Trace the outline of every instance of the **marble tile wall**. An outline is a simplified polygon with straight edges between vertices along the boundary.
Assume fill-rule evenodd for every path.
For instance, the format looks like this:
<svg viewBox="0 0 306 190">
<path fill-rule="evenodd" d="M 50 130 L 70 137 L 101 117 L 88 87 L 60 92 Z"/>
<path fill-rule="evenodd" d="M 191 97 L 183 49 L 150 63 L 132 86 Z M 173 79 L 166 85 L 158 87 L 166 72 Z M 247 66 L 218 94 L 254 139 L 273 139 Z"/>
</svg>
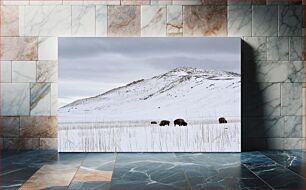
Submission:
<svg viewBox="0 0 306 190">
<path fill-rule="evenodd" d="M 129 36 L 156 36 L 182 37 L 195 36 L 216 37 L 220 36 L 239 37 L 243 40 L 242 47 L 242 78 L 243 82 L 242 95 L 242 117 L 243 121 L 242 132 L 243 138 L 242 145 L 244 150 L 261 148 L 276 149 L 298 149 L 303 147 L 305 135 L 304 124 L 304 58 L 303 17 L 304 13 L 302 0 L 287 0 L 283 1 L 267 0 L 119 0 L 2 0 L 0 4 L 1 21 L 0 34 L 0 62 L 1 66 L 0 89 L 0 147 L 7 149 L 57 149 L 57 123 L 56 125 L 58 64 L 57 41 L 58 37 Z"/>
</svg>

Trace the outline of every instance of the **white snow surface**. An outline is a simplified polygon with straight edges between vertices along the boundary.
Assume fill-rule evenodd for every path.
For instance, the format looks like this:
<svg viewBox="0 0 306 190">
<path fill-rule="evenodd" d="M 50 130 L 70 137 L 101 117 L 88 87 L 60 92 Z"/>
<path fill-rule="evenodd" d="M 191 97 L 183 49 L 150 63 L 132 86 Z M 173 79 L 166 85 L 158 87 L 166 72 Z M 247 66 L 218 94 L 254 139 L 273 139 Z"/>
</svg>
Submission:
<svg viewBox="0 0 306 190">
<path fill-rule="evenodd" d="M 107 121 L 144 120 L 158 120 L 165 119 L 172 120 L 176 118 L 193 119 L 199 119 L 225 117 L 240 118 L 241 112 L 241 79 L 240 75 L 235 73 L 222 71 L 207 70 L 185 67 L 180 67 L 161 75 L 156 76 L 152 78 L 139 80 L 118 88 L 113 89 L 97 96 L 78 100 L 59 109 L 58 114 L 59 122 Z"/>
</svg>

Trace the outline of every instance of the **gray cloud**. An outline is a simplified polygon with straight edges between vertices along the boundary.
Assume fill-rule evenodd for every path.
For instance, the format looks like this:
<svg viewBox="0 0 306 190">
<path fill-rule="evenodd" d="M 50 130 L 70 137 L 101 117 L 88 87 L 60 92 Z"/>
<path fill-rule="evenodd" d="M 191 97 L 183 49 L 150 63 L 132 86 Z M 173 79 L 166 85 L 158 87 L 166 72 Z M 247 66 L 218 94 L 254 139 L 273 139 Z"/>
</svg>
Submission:
<svg viewBox="0 0 306 190">
<path fill-rule="evenodd" d="M 59 80 L 60 84 L 59 93 L 59 97 L 80 96 L 93 96 L 119 85 L 143 78 L 149 78 L 167 72 L 172 69 L 183 66 L 196 67 L 196 68 L 222 70 L 240 73 L 240 38 L 59 38 Z M 72 84 L 76 84 L 77 88 Z"/>
</svg>

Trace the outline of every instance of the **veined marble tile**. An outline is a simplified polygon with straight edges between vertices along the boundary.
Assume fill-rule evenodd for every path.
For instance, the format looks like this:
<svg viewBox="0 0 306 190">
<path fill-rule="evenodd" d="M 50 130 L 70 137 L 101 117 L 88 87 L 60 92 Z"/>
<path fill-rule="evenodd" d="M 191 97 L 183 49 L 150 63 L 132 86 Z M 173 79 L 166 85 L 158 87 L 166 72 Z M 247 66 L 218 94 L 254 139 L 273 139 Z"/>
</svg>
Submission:
<svg viewBox="0 0 306 190">
<path fill-rule="evenodd" d="M 24 31 L 25 35 L 30 36 L 67 36 L 71 35 L 71 6 L 59 6 L 54 5 L 54 6 L 25 6 L 24 17 L 25 28 Z"/>
<path fill-rule="evenodd" d="M 0 61 L 1 71 L 0 79 L 1 83 L 8 82 L 12 82 L 12 68 L 11 61 Z"/>
<path fill-rule="evenodd" d="M 17 60 L 15 61 L 22 60 L 22 61 L 29 60 L 37 60 L 38 56 L 37 49 L 37 38 L 35 37 L 1 37 L 0 40 L 0 44 L 1 48 L 0 57 L 1 60 Z"/>
<path fill-rule="evenodd" d="M 30 105 L 30 91 L 29 84 L 27 83 L 2 83 L 1 86 L 1 115 L 4 116 L 12 116 L 25 115 L 29 115 Z"/>
<path fill-rule="evenodd" d="M 246 47 L 242 49 L 242 51 L 243 57 L 245 61 L 254 61 L 267 60 L 267 42 L 266 37 L 244 37 L 244 40 L 249 47 Z"/>
<path fill-rule="evenodd" d="M 183 18 L 183 32 L 184 36 L 227 36 L 227 6 L 186 6 L 184 7 Z"/>
<path fill-rule="evenodd" d="M 246 97 L 242 99 L 243 103 L 242 111 L 245 115 L 246 116 L 267 116 L 265 117 L 272 116 L 280 116 L 281 110 L 281 96 L 280 83 L 250 83 L 246 84 L 243 90 L 243 95 L 241 96 Z"/>
<path fill-rule="evenodd" d="M 1 132 L 1 137 L 7 138 L 18 137 L 19 135 L 19 117 L 0 117 L 0 127 L 2 131 Z"/>
<path fill-rule="evenodd" d="M 304 75 L 304 63 L 302 62 L 294 61 L 296 62 L 282 61 L 258 61 L 256 65 L 256 79 L 254 79 L 258 82 L 303 82 L 304 80 L 303 73 Z M 252 67 L 249 68 L 252 69 Z"/>
<path fill-rule="evenodd" d="M 304 7 L 300 5 L 280 5 L 279 8 L 279 36 L 302 36 L 303 32 L 303 16 L 304 18 L 303 11 Z"/>
<path fill-rule="evenodd" d="M 254 5 L 253 8 L 252 30 L 252 35 L 255 36 L 277 36 L 278 34 L 278 6 L 276 5 Z"/>
<path fill-rule="evenodd" d="M 149 5 L 151 0 L 121 0 L 121 5 Z"/>
<path fill-rule="evenodd" d="M 290 42 L 289 48 L 290 46 L 289 55 L 289 60 L 296 61 L 300 61 L 304 60 L 304 54 L 303 56 L 304 46 L 304 38 L 302 37 L 290 37 L 290 41 L 289 44 Z"/>
<path fill-rule="evenodd" d="M 63 5 L 83 5 L 84 4 L 84 0 L 63 0 Z"/>
<path fill-rule="evenodd" d="M 108 6 L 108 36 L 140 36 L 141 30 L 140 26 L 141 22 L 140 17 L 140 6 Z"/>
<path fill-rule="evenodd" d="M 19 34 L 19 7 L 17 6 L 2 6 L 0 7 L 1 11 L 0 10 L 1 17 L 0 15 L 1 21 L 1 29 L 0 27 L 1 32 L 1 36 L 18 36 Z"/>
<path fill-rule="evenodd" d="M 38 137 L 43 138 L 56 138 L 57 136 L 57 118 L 52 116 L 24 116 L 20 117 L 20 137 L 31 138 L 33 137 L 38 138 Z"/>
<path fill-rule="evenodd" d="M 58 41 L 57 37 L 39 37 L 38 40 L 38 59 L 41 60 L 57 60 L 58 58 Z"/>
<path fill-rule="evenodd" d="M 84 4 L 87 5 L 120 5 L 120 0 L 84 0 Z"/>
<path fill-rule="evenodd" d="M 37 61 L 37 82 L 57 82 L 58 74 L 57 76 L 58 72 L 57 61 Z"/>
<path fill-rule="evenodd" d="M 173 0 L 172 3 L 174 5 L 200 5 L 202 4 L 202 0 Z"/>
<path fill-rule="evenodd" d="M 302 115 L 303 113 L 303 109 L 302 111 L 303 105 L 303 91 L 302 89 L 303 83 L 282 83 L 281 86 L 281 114 L 285 116 L 290 115 L 296 115 L 294 116 Z"/>
<path fill-rule="evenodd" d="M 291 61 L 288 65 L 288 77 L 286 81 L 287 82 L 305 82 L 304 77 L 304 67 L 305 63 L 302 61 Z"/>
<path fill-rule="evenodd" d="M 166 11 L 166 6 L 142 6 L 141 9 L 141 35 L 144 36 L 166 36 L 166 15 L 167 9 Z"/>
<path fill-rule="evenodd" d="M 63 0 L 30 0 L 30 5 L 61 5 L 63 4 Z"/>
<path fill-rule="evenodd" d="M 30 94 L 31 92 L 30 101 L 30 115 L 41 116 L 50 116 L 51 112 L 51 84 L 49 83 L 32 83 L 31 85 Z"/>
<path fill-rule="evenodd" d="M 58 105 L 58 87 L 57 83 L 51 83 L 51 116 L 55 116 L 57 115 Z"/>
<path fill-rule="evenodd" d="M 248 138 L 252 138 L 275 137 L 284 137 L 285 119 L 284 117 L 280 116 L 272 116 L 268 117 L 248 117 L 242 120 L 245 120 L 243 124 L 244 129 L 242 130 L 243 132 L 243 136 Z"/>
<path fill-rule="evenodd" d="M 228 6 L 228 35 L 231 36 L 251 36 L 252 26 L 252 6 L 250 5 L 230 5 L 232 6 Z"/>
<path fill-rule="evenodd" d="M 287 138 L 302 138 L 304 136 L 303 129 L 303 116 L 285 116 L 285 124 L 284 137 Z"/>
<path fill-rule="evenodd" d="M 75 36 L 94 36 L 95 34 L 95 24 L 96 20 L 95 15 L 95 6 L 93 5 L 89 5 L 87 6 L 72 6 L 72 35 Z"/>
<path fill-rule="evenodd" d="M 167 36 L 182 36 L 183 34 L 183 7 L 179 5 L 174 5 L 172 6 L 167 6 Z"/>
<path fill-rule="evenodd" d="M 96 5 L 96 36 L 107 36 L 107 6 L 101 5 Z"/>
<path fill-rule="evenodd" d="M 305 142 L 304 138 L 284 138 L 284 149 L 287 150 L 292 150 L 296 149 L 303 150 L 305 149 Z"/>
<path fill-rule="evenodd" d="M 29 5 L 30 0 L 2 0 L 3 5 Z"/>
<path fill-rule="evenodd" d="M 171 5 L 172 4 L 172 0 L 151 0 L 151 5 Z"/>
<path fill-rule="evenodd" d="M 40 149 L 43 150 L 57 150 L 57 138 L 40 138 Z"/>
<path fill-rule="evenodd" d="M 12 64 L 12 82 L 35 82 L 36 80 L 36 61 L 13 61 Z"/>
<path fill-rule="evenodd" d="M 78 168 L 77 166 L 66 164 L 48 164 L 50 165 L 45 165 L 43 166 L 24 183 L 20 189 L 20 190 L 39 189 L 50 189 L 55 187 L 58 189 L 67 189 L 75 174 Z"/>
<path fill-rule="evenodd" d="M 267 60 L 286 61 L 290 60 L 289 59 L 289 38 L 287 37 L 268 37 L 267 40 Z"/>
</svg>

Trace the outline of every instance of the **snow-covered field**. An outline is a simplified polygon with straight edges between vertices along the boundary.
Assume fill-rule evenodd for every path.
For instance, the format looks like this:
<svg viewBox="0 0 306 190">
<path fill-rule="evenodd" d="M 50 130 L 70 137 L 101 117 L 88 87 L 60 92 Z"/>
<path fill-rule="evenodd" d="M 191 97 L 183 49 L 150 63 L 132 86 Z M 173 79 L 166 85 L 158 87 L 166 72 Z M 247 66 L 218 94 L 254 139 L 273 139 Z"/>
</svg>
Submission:
<svg viewBox="0 0 306 190">
<path fill-rule="evenodd" d="M 113 122 L 81 123 L 62 123 L 59 132 L 59 151 L 62 152 L 240 152 L 241 141 L 240 138 L 240 130 L 241 126 L 240 122 L 236 122 L 224 124 L 219 124 L 213 123 L 209 124 L 205 124 L 200 121 L 193 121 L 187 126 L 173 126 L 173 124 L 167 126 L 151 125 L 149 121 L 134 121 L 124 122 Z"/>
<path fill-rule="evenodd" d="M 240 74 L 222 71 L 204 70 L 184 67 L 175 69 L 164 74 L 148 79 L 142 79 L 108 91 L 97 96 L 75 101 L 59 109 L 58 113 L 59 127 L 59 151 L 95 151 L 112 152 L 117 151 L 132 152 L 165 152 L 169 151 L 184 152 L 221 152 L 240 151 L 241 81 Z M 149 125 L 150 121 L 160 121 L 162 120 L 170 120 L 172 125 L 163 127 L 156 125 Z M 174 127 L 173 120 L 177 118 L 184 118 L 189 126 Z M 217 124 L 218 117 L 225 117 L 230 122 L 226 124 Z"/>
</svg>

